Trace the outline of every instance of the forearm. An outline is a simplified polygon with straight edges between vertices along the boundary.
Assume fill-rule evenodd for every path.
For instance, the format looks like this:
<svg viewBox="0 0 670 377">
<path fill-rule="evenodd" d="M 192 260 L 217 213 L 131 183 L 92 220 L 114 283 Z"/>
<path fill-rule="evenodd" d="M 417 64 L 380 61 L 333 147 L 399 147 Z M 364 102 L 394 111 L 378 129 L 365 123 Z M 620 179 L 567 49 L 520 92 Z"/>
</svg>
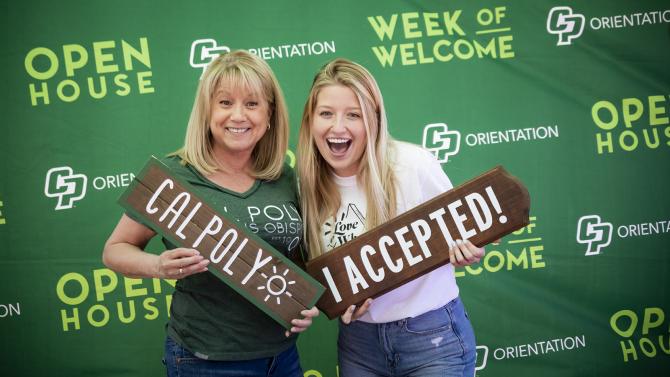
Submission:
<svg viewBox="0 0 670 377">
<path fill-rule="evenodd" d="M 103 253 L 103 263 L 109 268 L 128 277 L 137 278 L 156 278 L 161 277 L 158 270 L 159 260 L 159 256 L 145 252 L 136 246 L 128 243 L 106 244 Z"/>
</svg>

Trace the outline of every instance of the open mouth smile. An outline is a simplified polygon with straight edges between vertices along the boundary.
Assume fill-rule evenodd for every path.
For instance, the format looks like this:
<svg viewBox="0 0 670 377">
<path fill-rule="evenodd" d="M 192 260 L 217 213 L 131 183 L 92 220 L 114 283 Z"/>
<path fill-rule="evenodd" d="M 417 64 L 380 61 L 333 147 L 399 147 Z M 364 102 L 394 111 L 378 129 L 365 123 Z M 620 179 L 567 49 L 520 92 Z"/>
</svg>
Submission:
<svg viewBox="0 0 670 377">
<path fill-rule="evenodd" d="M 236 134 L 241 134 L 246 132 L 250 130 L 250 128 L 242 128 L 226 127 L 226 130 L 229 132 Z"/>
<path fill-rule="evenodd" d="M 330 150 L 336 155 L 344 155 L 349 149 L 352 143 L 352 140 L 348 138 L 327 138 L 326 140 Z"/>
</svg>

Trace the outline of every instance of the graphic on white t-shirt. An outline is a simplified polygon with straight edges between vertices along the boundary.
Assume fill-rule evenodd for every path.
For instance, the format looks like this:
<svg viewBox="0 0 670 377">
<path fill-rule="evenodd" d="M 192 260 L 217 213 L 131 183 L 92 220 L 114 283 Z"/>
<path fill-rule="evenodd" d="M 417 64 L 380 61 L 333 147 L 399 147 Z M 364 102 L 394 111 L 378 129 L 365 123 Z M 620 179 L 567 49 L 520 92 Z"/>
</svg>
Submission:
<svg viewBox="0 0 670 377">
<path fill-rule="evenodd" d="M 334 224 L 332 218 L 325 223 L 323 228 L 328 250 L 334 249 L 351 240 L 363 233 L 365 225 L 365 217 L 354 203 L 350 203 L 346 206 L 346 210 L 341 212 Z"/>
</svg>

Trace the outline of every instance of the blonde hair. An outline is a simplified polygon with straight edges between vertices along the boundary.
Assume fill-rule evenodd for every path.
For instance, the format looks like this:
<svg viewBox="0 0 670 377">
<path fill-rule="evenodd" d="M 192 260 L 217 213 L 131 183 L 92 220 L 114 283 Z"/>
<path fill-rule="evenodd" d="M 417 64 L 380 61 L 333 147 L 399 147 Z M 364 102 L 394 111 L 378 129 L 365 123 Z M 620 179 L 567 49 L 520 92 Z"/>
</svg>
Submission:
<svg viewBox="0 0 670 377">
<path fill-rule="evenodd" d="M 194 166 L 202 175 L 209 175 L 215 172 L 218 166 L 213 155 L 212 135 L 209 129 L 212 97 L 222 83 L 254 93 L 267 101 L 270 113 L 269 128 L 256 145 L 252 153 L 253 177 L 260 179 L 273 180 L 279 178 L 283 169 L 285 155 L 288 145 L 289 132 L 288 115 L 282 91 L 272 70 L 263 59 L 244 50 L 238 50 L 221 55 L 209 64 L 200 80 L 186 131 L 184 146 L 172 154 L 179 156 L 184 162 Z"/>
<path fill-rule="evenodd" d="M 367 136 L 365 151 L 360 163 L 357 178 L 364 190 L 367 201 L 365 226 L 369 230 L 395 217 L 396 203 L 395 178 L 390 163 L 390 152 L 391 138 L 389 133 L 382 95 L 374 78 L 365 68 L 358 64 L 342 58 L 338 58 L 323 66 L 314 79 L 311 90 L 305 105 L 299 133 L 298 154 L 298 170 L 305 238 L 311 259 L 326 252 L 321 236 L 321 226 L 330 216 L 335 217 L 341 203 L 341 197 L 332 176 L 331 168 L 318 151 L 311 130 L 311 125 L 320 90 L 331 85 L 344 85 L 355 93 L 361 108 Z"/>
</svg>

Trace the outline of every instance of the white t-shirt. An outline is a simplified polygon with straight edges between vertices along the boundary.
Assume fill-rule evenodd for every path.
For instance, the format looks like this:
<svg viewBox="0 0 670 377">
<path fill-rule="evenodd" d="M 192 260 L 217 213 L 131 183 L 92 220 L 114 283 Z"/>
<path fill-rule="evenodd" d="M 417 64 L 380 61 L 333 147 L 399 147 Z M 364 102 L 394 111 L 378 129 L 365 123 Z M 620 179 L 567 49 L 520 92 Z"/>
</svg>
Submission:
<svg viewBox="0 0 670 377">
<path fill-rule="evenodd" d="M 459 292 L 455 279 L 453 265 L 447 264 L 405 284 L 374 299 L 367 313 L 358 320 L 373 323 L 384 323 L 417 316 L 440 307 L 457 297 Z M 447 191 L 453 187 L 440 165 L 432 154 L 415 145 L 403 142 L 394 141 L 392 161 L 397 185 L 397 216 Z M 322 225 L 322 238 L 327 251 L 339 246 L 357 237 L 365 232 L 365 220 L 367 204 L 364 191 L 359 187 L 356 176 L 348 177 L 335 176 L 335 181 L 338 186 L 342 201 L 335 219 L 331 218 Z"/>
</svg>

